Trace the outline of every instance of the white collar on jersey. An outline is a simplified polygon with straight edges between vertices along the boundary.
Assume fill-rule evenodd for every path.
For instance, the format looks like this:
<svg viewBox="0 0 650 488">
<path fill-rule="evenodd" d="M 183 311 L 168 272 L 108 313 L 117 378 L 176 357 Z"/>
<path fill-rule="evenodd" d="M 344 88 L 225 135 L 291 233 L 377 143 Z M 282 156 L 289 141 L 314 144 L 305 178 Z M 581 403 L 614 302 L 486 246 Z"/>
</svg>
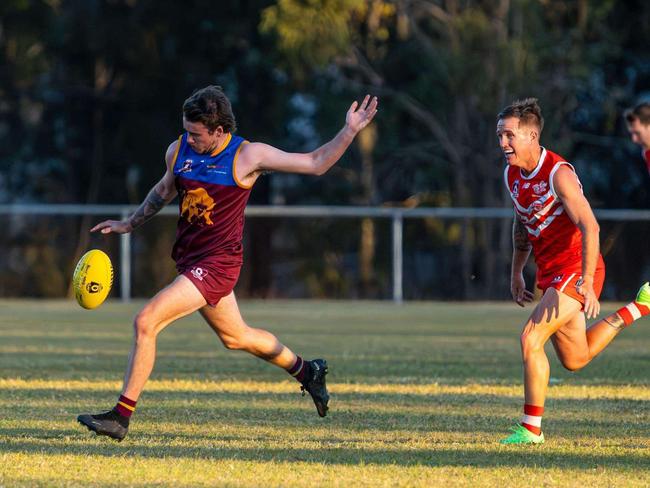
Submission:
<svg viewBox="0 0 650 488">
<path fill-rule="evenodd" d="M 542 146 L 541 145 L 542 151 L 536 167 L 535 168 L 528 176 L 524 175 L 521 169 L 520 167 L 520 174 L 521 178 L 526 179 L 530 179 L 534 178 L 541 169 L 547 153 L 546 149 Z"/>
</svg>

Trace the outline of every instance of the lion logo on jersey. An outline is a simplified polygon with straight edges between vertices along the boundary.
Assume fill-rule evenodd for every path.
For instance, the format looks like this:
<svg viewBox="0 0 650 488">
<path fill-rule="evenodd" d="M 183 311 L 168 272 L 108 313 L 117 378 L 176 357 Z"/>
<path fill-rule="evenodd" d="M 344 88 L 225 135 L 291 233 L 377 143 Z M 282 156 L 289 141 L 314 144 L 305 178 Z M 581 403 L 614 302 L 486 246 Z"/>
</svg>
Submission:
<svg viewBox="0 0 650 488">
<path fill-rule="evenodd" d="M 214 224 L 210 217 L 215 205 L 214 201 L 203 187 L 186 191 L 183 197 L 181 209 L 181 216 L 185 218 L 189 223 L 201 226 Z"/>
</svg>

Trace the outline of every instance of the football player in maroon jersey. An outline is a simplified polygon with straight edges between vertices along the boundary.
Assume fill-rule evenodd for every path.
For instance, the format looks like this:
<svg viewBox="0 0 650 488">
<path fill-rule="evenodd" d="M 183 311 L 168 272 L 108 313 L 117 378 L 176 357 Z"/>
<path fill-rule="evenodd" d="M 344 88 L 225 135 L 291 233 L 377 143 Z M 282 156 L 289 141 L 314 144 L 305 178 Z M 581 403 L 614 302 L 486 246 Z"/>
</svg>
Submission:
<svg viewBox="0 0 650 488">
<path fill-rule="evenodd" d="M 105 435 L 121 440 L 126 436 L 131 415 L 154 366 L 157 336 L 169 323 L 198 310 L 228 349 L 243 350 L 280 367 L 296 378 L 312 398 L 321 417 L 327 414 L 329 397 L 326 385 L 327 362 L 322 359 L 305 361 L 266 330 L 250 327 L 241 317 L 233 291 L 242 263 L 242 238 L 245 207 L 252 187 L 260 175 L 269 170 L 310 175 L 323 175 L 338 161 L 358 133 L 372 121 L 377 112 L 378 98 L 366 96 L 361 103 L 353 102 L 346 115 L 344 126 L 333 139 L 310 153 L 288 153 L 267 144 L 247 141 L 234 133 L 236 125 L 229 100 L 219 86 L 209 86 L 195 92 L 183 104 L 183 134 L 170 144 L 166 152 L 166 171 L 134 214 L 122 221 L 107 220 L 90 229 L 106 234 L 131 232 L 156 214 L 175 197 L 179 195 L 179 216 L 176 241 L 172 253 L 179 274 L 176 279 L 152 298 L 136 316 L 134 322 L 135 335 L 121 394 L 114 408 L 104 413 L 79 415 L 78 421 L 99 435 Z"/>
</svg>

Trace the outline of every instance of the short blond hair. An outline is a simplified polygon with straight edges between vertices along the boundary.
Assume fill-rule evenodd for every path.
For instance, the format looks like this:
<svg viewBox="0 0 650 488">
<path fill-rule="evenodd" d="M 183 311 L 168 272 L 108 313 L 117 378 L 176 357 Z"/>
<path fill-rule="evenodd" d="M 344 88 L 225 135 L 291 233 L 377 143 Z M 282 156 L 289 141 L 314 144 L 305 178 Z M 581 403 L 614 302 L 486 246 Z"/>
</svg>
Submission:
<svg viewBox="0 0 650 488">
<path fill-rule="evenodd" d="M 497 116 L 497 120 L 512 117 L 518 118 L 523 125 L 532 125 L 538 128 L 540 135 L 543 129 L 544 121 L 540 107 L 537 98 L 527 98 L 522 100 L 516 100 L 510 105 L 504 108 Z"/>
</svg>

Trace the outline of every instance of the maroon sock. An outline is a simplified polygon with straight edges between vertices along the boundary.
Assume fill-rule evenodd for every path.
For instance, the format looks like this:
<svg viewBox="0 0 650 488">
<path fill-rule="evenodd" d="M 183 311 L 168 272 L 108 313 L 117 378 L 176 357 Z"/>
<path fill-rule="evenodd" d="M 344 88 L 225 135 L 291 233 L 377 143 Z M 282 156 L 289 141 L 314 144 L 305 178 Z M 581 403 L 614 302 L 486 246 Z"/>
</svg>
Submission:
<svg viewBox="0 0 650 488">
<path fill-rule="evenodd" d="M 286 371 L 295 378 L 298 382 L 302 383 L 308 370 L 308 363 L 299 356 L 297 356 L 296 361 L 292 367 Z"/>
<path fill-rule="evenodd" d="M 122 395 L 120 396 L 114 410 L 121 415 L 125 417 L 130 418 L 135 410 L 137 402 L 130 399 Z"/>
</svg>

